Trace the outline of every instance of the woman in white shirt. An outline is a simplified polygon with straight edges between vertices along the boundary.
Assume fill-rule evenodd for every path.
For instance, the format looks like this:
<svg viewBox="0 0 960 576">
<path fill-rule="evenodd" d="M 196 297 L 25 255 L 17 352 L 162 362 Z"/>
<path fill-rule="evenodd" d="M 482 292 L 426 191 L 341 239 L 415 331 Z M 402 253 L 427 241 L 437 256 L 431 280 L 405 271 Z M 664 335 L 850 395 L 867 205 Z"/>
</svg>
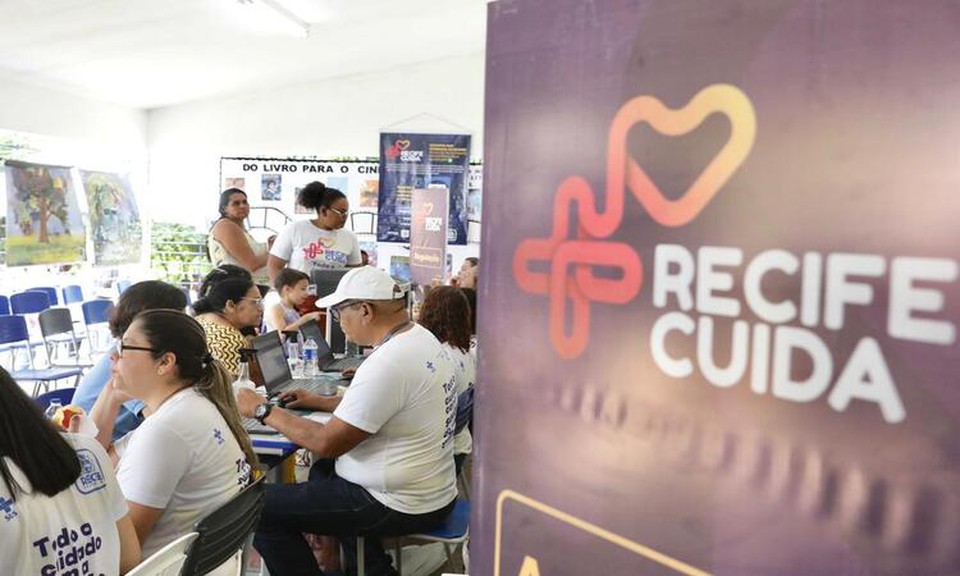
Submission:
<svg viewBox="0 0 960 576">
<path fill-rule="evenodd" d="M 454 361 L 457 398 L 473 387 L 476 380 L 476 367 L 474 355 L 470 353 L 471 347 L 471 309 L 468 299 L 459 288 L 452 286 L 439 286 L 429 291 L 420 310 L 418 322 L 435 336 L 443 345 Z M 472 438 L 469 427 L 465 427 L 454 436 L 454 457 L 458 476 L 465 460 L 472 451 Z"/>
<path fill-rule="evenodd" d="M 248 484 L 257 462 L 248 436 L 242 426 L 232 391 L 230 376 L 220 363 L 209 355 L 203 329 L 193 318 L 173 310 L 149 310 L 138 314 L 122 337 L 114 354 L 114 379 L 97 400 L 93 415 L 100 430 L 99 438 L 104 442 L 110 439 L 117 409 L 124 400 L 131 397 L 142 400 L 149 407 L 149 414 L 141 426 L 117 442 L 115 449 L 120 458 L 117 476 L 145 555 L 150 554 L 191 530 L 194 523 L 229 500 Z"/>
<path fill-rule="evenodd" d="M 267 264 L 272 285 L 279 271 L 285 267 L 297 269 L 309 275 L 313 269 L 337 269 L 361 265 L 361 256 L 358 242 L 353 232 L 344 228 L 349 212 L 349 202 L 341 190 L 326 187 L 322 182 L 310 182 L 298 193 L 297 204 L 316 211 L 316 219 L 291 222 L 282 230 L 271 248 Z"/>
<path fill-rule="evenodd" d="M 0 516 L 0 562 L 4 574 L 58 574 L 75 573 L 115 575 L 125 573 L 140 561 L 140 548 L 127 507 L 113 471 L 112 462 L 94 438 L 59 432 L 7 372 L 0 367 Z"/>
</svg>

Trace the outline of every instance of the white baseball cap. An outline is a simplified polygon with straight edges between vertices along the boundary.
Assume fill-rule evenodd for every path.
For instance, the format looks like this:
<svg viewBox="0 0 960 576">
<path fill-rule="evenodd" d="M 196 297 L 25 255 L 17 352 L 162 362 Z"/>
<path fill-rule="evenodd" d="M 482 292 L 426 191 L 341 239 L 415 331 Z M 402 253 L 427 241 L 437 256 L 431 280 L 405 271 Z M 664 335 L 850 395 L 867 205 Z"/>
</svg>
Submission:
<svg viewBox="0 0 960 576">
<path fill-rule="evenodd" d="M 349 300 L 392 300 L 402 298 L 409 289 L 409 285 L 399 283 L 392 277 L 384 271 L 373 266 L 365 266 L 351 270 L 346 273 L 339 282 L 336 291 L 316 301 L 316 307 L 328 308 Z"/>
</svg>

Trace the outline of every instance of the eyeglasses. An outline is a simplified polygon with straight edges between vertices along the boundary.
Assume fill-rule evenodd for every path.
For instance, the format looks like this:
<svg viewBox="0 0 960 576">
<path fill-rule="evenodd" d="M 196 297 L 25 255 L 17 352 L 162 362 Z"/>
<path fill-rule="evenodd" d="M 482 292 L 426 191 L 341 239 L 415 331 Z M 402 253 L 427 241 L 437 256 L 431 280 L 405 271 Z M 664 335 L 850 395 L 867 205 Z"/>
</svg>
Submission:
<svg viewBox="0 0 960 576">
<path fill-rule="evenodd" d="M 333 212 L 339 216 L 341 218 L 346 218 L 349 213 L 349 210 L 344 210 L 342 211 L 331 207 L 327 207 L 327 210 L 329 210 Z"/>
<path fill-rule="evenodd" d="M 117 357 L 119 358 L 123 357 L 123 352 L 126 350 L 141 351 L 145 351 L 149 352 L 158 353 L 163 352 L 160 350 L 155 348 L 147 347 L 143 347 L 124 344 L 122 341 L 117 341 L 116 347 Z"/>
<path fill-rule="evenodd" d="M 263 304 L 263 299 L 261 298 L 241 297 L 242 300 L 250 300 L 254 302 L 256 306 L 260 309 L 263 309 L 264 305 Z"/>
<path fill-rule="evenodd" d="M 332 319 L 337 322 L 340 322 L 341 318 L 341 311 L 348 308 L 364 303 L 364 301 L 348 301 L 341 304 L 328 308 Z"/>
</svg>

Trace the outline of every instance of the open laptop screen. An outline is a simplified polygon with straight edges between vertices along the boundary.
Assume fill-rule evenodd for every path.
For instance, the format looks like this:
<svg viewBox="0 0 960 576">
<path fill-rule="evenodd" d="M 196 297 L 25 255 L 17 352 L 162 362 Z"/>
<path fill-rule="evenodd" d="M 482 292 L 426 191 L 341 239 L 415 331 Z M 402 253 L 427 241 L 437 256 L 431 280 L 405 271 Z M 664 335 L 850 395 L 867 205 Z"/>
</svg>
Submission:
<svg viewBox="0 0 960 576">
<path fill-rule="evenodd" d="M 322 367 L 334 361 L 334 355 L 327 343 L 322 333 L 316 320 L 310 320 L 301 325 L 300 330 L 303 336 L 304 341 L 309 338 L 313 338 L 318 345 L 317 354 L 319 366 Z"/>
<path fill-rule="evenodd" d="M 278 331 L 271 331 L 254 339 L 252 345 L 256 352 L 257 360 L 264 380 L 264 384 L 269 394 L 291 380 L 290 369 L 283 351 L 281 339 Z"/>
</svg>

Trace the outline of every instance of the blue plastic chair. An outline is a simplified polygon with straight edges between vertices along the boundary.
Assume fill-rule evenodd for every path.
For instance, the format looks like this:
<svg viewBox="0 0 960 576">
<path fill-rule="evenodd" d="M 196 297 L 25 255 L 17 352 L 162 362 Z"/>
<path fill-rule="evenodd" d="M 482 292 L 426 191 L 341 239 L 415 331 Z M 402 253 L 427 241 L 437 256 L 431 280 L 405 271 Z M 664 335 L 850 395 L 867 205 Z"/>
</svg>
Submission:
<svg viewBox="0 0 960 576">
<path fill-rule="evenodd" d="M 40 290 L 29 290 L 24 292 L 13 294 L 10 298 L 11 310 L 13 314 L 23 314 L 38 313 L 51 307 L 49 296 L 47 292 Z"/>
<path fill-rule="evenodd" d="M 109 315 L 113 305 L 112 301 L 107 299 L 98 299 L 84 302 L 81 306 L 85 324 L 89 326 L 93 324 L 106 323 L 109 319 Z"/>
<path fill-rule="evenodd" d="M 106 350 L 110 341 L 110 334 L 104 330 L 104 326 L 108 322 L 113 305 L 112 301 L 105 299 L 98 299 L 84 302 L 81 306 L 84 322 L 86 326 L 86 338 L 91 355 L 100 353 Z"/>
<path fill-rule="evenodd" d="M 448 564 L 451 558 L 456 546 L 466 541 L 469 535 L 470 513 L 470 502 L 466 498 L 458 497 L 453 510 L 444 522 L 434 530 L 428 532 L 401 536 L 404 540 L 411 539 L 429 543 L 440 542 L 444 544 Z M 357 536 L 357 576 L 365 576 L 364 556 L 365 536 Z M 401 539 L 396 539 L 395 544 L 396 567 L 398 575 L 402 576 L 402 552 L 400 548 Z"/>
<path fill-rule="evenodd" d="M 35 382 L 33 395 L 37 396 L 42 385 L 45 391 L 49 390 L 50 382 L 74 377 L 74 387 L 78 382 L 83 370 L 77 368 L 59 368 L 35 369 L 32 355 L 29 349 L 30 343 L 25 319 L 17 314 L 8 316 L 0 316 L 0 346 L 5 346 L 13 351 L 14 359 L 9 371 L 11 376 L 18 382 L 27 381 Z M 16 349 L 26 348 L 30 369 L 26 370 L 14 370 Z"/>
<path fill-rule="evenodd" d="M 49 391 L 36 397 L 34 401 L 40 406 L 42 410 L 45 410 L 53 400 L 58 400 L 65 406 L 71 403 L 76 389 L 72 387 Z"/>
<path fill-rule="evenodd" d="M 0 315 L 10 315 L 11 312 L 10 307 L 9 298 L 4 295 L 0 295 Z"/>
<path fill-rule="evenodd" d="M 50 306 L 54 306 L 59 303 L 58 298 L 58 290 L 53 287 L 32 287 L 26 291 L 40 291 L 46 293 L 48 297 Z"/>
<path fill-rule="evenodd" d="M 81 286 L 77 285 L 70 285 L 62 288 L 62 292 L 64 304 L 69 304 L 78 303 L 83 301 L 83 292 Z"/>
</svg>

